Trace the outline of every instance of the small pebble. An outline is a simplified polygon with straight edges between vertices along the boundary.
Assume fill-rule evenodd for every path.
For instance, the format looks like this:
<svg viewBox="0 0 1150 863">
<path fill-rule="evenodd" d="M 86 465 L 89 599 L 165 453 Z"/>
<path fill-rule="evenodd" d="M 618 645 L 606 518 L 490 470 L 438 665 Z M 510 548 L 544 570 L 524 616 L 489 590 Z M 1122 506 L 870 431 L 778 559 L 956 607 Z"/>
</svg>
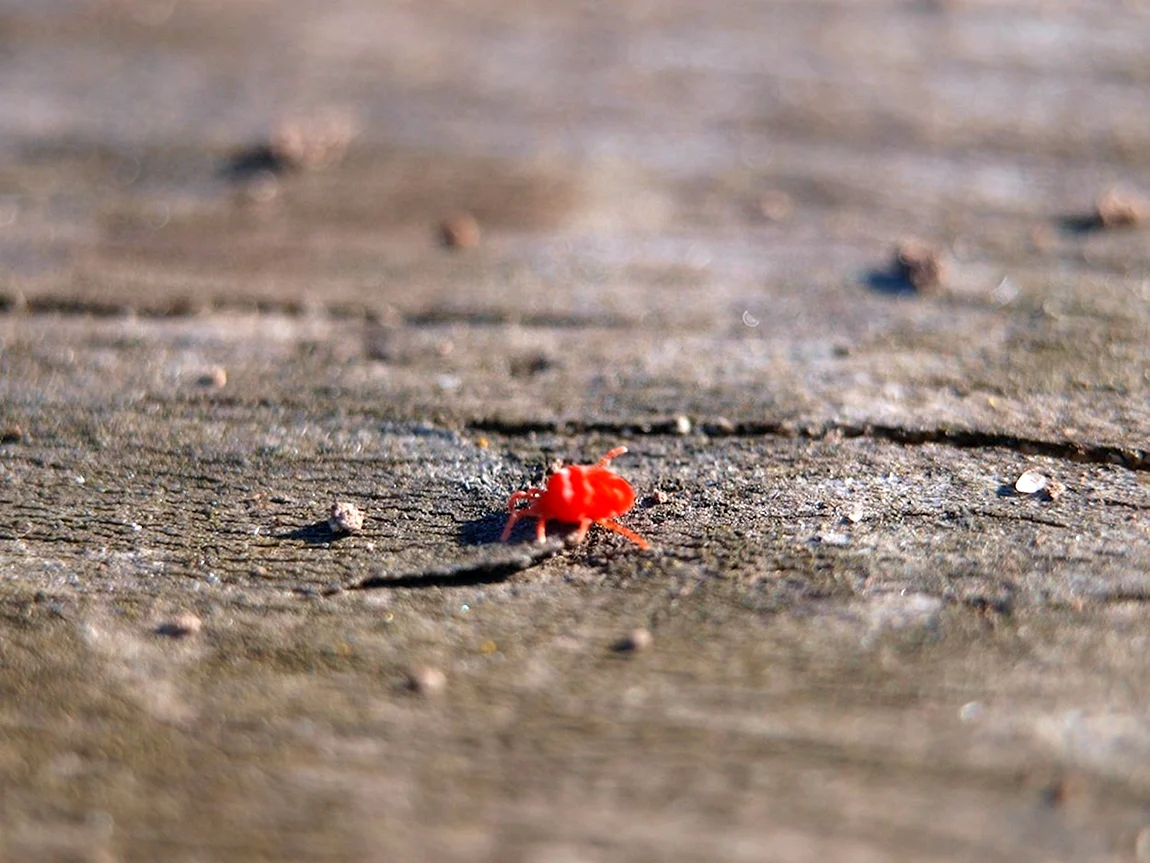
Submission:
<svg viewBox="0 0 1150 863">
<path fill-rule="evenodd" d="M 959 714 L 960 721 L 969 722 L 977 720 L 982 717 L 984 710 L 984 706 L 982 702 L 976 701 L 966 702 L 960 709 Z"/>
<path fill-rule="evenodd" d="M 1116 190 L 1112 189 L 1101 194 L 1095 201 L 1095 212 L 1098 225 L 1104 228 L 1132 227 L 1142 221 L 1145 217 L 1145 206 L 1141 200 Z"/>
<path fill-rule="evenodd" d="M 759 204 L 760 213 L 769 222 L 783 222 L 789 219 L 794 209 L 794 204 L 790 195 L 780 190 L 769 190 L 760 197 Z"/>
<path fill-rule="evenodd" d="M 1053 230 L 1047 225 L 1041 225 L 1033 228 L 1030 233 L 1029 239 L 1031 248 L 1037 252 L 1050 252 L 1056 245 L 1057 241 L 1057 237 Z"/>
<path fill-rule="evenodd" d="M 670 494 L 661 489 L 654 489 L 647 497 L 647 502 L 649 506 L 662 505 L 667 503 L 671 498 Z"/>
<path fill-rule="evenodd" d="M 0 443 L 17 443 L 23 441 L 25 436 L 22 427 L 17 424 L 13 424 L 4 428 L 0 433 Z"/>
<path fill-rule="evenodd" d="M 220 366 L 216 366 L 198 378 L 197 383 L 201 386 L 217 389 L 223 388 L 227 383 L 227 374 L 226 369 Z"/>
<path fill-rule="evenodd" d="M 945 279 L 945 265 L 940 252 L 929 245 L 916 240 L 905 240 L 898 245 L 895 254 L 895 266 L 898 273 L 904 278 L 919 292 L 926 292 L 939 288 Z"/>
<path fill-rule="evenodd" d="M 202 628 L 202 620 L 193 613 L 185 612 L 162 622 L 156 626 L 154 630 L 155 634 L 176 638 L 184 638 L 198 634 Z"/>
<path fill-rule="evenodd" d="M 554 366 L 554 362 L 546 355 L 542 353 L 532 353 L 511 358 L 509 362 L 509 372 L 513 378 L 529 378 L 549 370 Z"/>
<path fill-rule="evenodd" d="M 334 534 L 347 534 L 359 532 L 363 528 L 364 520 L 364 515 L 354 504 L 344 501 L 336 501 L 332 505 L 328 522 L 329 527 Z"/>
<path fill-rule="evenodd" d="M 411 692 L 426 696 L 436 695 L 445 689 L 447 681 L 446 676 L 442 670 L 431 666 L 416 666 L 406 672 L 406 686 Z"/>
<path fill-rule="evenodd" d="M 684 415 L 679 415 L 674 420 L 674 433 L 678 435 L 686 435 L 690 433 L 692 429 L 692 424 L 690 418 Z"/>
<path fill-rule="evenodd" d="M 442 221 L 439 228 L 440 238 L 445 247 L 459 249 L 470 249 L 478 246 L 480 239 L 480 226 L 472 214 L 464 213 L 450 215 Z"/>
<path fill-rule="evenodd" d="M 863 520 L 865 516 L 865 511 L 862 502 L 855 502 L 848 509 L 844 516 L 845 520 L 853 524 L 857 524 Z"/>
<path fill-rule="evenodd" d="M 311 116 L 290 118 L 281 122 L 270 137 L 269 148 L 274 157 L 287 167 L 295 169 L 318 170 L 330 167 L 342 160 L 351 142 L 357 135 L 358 123 L 354 116 L 344 110 L 329 109 Z"/>
<path fill-rule="evenodd" d="M 1134 850 L 1136 863 L 1150 863 L 1150 826 L 1145 826 L 1137 835 L 1135 839 Z"/>
<path fill-rule="evenodd" d="M 849 534 L 836 532 L 823 532 L 813 536 L 813 541 L 825 545 L 836 547 L 843 547 L 849 545 L 851 541 L 851 537 Z"/>
<path fill-rule="evenodd" d="M 641 627 L 633 630 L 626 636 L 615 643 L 613 648 L 616 652 L 627 653 L 634 653 L 643 651 L 650 647 L 653 642 L 653 636 L 648 629 Z"/>
<path fill-rule="evenodd" d="M 713 433 L 721 435 L 729 435 L 734 434 L 737 428 L 734 422 L 728 418 L 720 416 L 715 418 L 711 423 Z"/>
<path fill-rule="evenodd" d="M 1028 470 L 1019 476 L 1014 485 L 1015 491 L 1024 495 L 1032 495 L 1040 492 L 1047 488 L 1048 481 L 1047 477 L 1037 470 Z"/>
</svg>

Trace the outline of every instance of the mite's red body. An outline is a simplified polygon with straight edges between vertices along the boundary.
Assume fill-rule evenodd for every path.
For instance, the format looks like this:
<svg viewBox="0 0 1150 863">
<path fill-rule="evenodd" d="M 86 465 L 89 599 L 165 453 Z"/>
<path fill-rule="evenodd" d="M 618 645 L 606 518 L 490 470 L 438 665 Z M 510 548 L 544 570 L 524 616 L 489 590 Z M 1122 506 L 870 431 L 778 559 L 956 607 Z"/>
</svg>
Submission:
<svg viewBox="0 0 1150 863">
<path fill-rule="evenodd" d="M 516 522 L 523 517 L 537 518 L 537 541 L 546 542 L 546 521 L 553 520 L 579 524 L 576 541 L 581 541 L 593 522 L 626 537 L 644 549 L 649 545 L 642 537 L 612 520 L 632 507 L 635 500 L 634 491 L 628 482 L 607 468 L 610 460 L 626 452 L 626 447 L 620 446 L 609 452 L 595 465 L 565 467 L 548 477 L 546 489 L 531 488 L 513 493 L 508 502 L 510 516 L 502 536 L 503 542 L 508 539 Z M 519 502 L 529 500 L 529 505 L 517 509 Z"/>
</svg>

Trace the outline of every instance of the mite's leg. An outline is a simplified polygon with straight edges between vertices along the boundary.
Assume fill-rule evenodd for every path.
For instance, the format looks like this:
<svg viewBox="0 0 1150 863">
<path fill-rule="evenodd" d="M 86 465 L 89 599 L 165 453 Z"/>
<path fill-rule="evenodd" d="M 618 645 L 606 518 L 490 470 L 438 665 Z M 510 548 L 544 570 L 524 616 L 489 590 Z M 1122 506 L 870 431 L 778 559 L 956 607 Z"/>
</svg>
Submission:
<svg viewBox="0 0 1150 863">
<path fill-rule="evenodd" d="M 580 520 L 579 527 L 574 537 L 574 542 L 579 543 L 583 542 L 590 526 L 593 520 L 584 518 Z"/>
<path fill-rule="evenodd" d="M 633 531 L 609 519 L 601 519 L 597 523 L 604 527 L 621 535 L 629 539 L 643 549 L 649 548 L 649 543 Z"/>
<path fill-rule="evenodd" d="M 506 542 L 510 536 L 514 526 L 520 518 L 529 514 L 526 509 L 521 511 L 511 513 L 509 518 L 506 523 L 501 536 L 501 541 Z"/>
<path fill-rule="evenodd" d="M 618 446 L 609 452 L 598 462 L 596 466 L 601 468 L 606 467 L 611 460 L 629 451 L 626 446 Z"/>
<path fill-rule="evenodd" d="M 546 543 L 546 531 L 545 527 L 546 523 L 546 518 L 539 517 L 536 526 L 536 540 L 538 544 L 542 544 Z"/>
<path fill-rule="evenodd" d="M 510 496 L 508 503 L 508 509 L 510 516 L 501 535 L 501 541 L 508 541 L 514 526 L 521 517 L 534 515 L 533 509 L 534 503 L 542 493 L 542 489 L 531 488 L 524 491 L 517 491 Z M 517 504 L 523 500 L 530 500 L 532 504 L 516 510 Z"/>
</svg>

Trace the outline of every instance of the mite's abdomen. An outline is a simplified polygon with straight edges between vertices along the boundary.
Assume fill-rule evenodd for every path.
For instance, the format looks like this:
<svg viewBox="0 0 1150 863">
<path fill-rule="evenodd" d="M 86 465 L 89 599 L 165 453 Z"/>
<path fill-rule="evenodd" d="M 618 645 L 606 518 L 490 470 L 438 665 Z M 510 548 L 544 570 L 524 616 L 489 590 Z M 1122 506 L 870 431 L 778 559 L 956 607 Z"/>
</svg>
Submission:
<svg viewBox="0 0 1150 863">
<path fill-rule="evenodd" d="M 608 470 L 596 467 L 572 466 L 559 471 L 548 479 L 546 495 L 546 507 L 549 517 L 562 521 L 576 523 L 584 519 L 596 520 L 615 517 L 630 508 L 634 501 L 634 493 L 625 480 Z"/>
</svg>

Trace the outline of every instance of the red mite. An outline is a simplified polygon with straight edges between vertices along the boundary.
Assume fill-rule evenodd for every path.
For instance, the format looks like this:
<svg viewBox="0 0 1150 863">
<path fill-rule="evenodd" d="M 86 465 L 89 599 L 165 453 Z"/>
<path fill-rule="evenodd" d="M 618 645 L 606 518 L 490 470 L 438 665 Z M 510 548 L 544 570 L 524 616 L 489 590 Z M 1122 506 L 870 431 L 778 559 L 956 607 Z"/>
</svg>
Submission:
<svg viewBox="0 0 1150 863">
<path fill-rule="evenodd" d="M 577 542 L 582 541 L 593 522 L 624 536 L 645 550 L 649 545 L 641 536 L 612 520 L 632 507 L 635 500 L 634 490 L 627 481 L 610 470 L 607 465 L 614 458 L 628 452 L 624 445 L 609 451 L 597 464 L 586 466 L 574 465 L 566 467 L 548 477 L 546 489 L 531 488 L 513 493 L 508 502 L 510 516 L 502 535 L 503 542 L 508 539 L 516 522 L 523 517 L 537 518 L 536 533 L 538 543 L 546 542 L 545 526 L 548 519 L 579 524 L 575 538 Z M 516 509 L 521 500 L 531 501 L 528 506 Z"/>
</svg>

